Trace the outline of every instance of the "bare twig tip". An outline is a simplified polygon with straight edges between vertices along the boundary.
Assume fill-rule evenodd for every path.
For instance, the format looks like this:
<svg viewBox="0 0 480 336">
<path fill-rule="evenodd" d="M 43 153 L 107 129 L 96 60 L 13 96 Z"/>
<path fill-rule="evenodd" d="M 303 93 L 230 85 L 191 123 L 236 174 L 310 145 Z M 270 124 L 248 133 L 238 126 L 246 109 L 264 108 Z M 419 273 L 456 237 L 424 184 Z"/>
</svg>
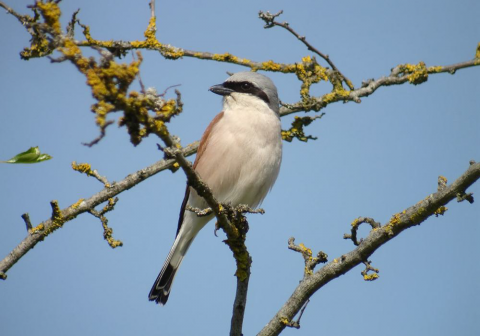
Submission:
<svg viewBox="0 0 480 336">
<path fill-rule="evenodd" d="M 33 228 L 32 227 L 32 226 L 28 212 L 21 215 L 21 216 L 24 221 L 26 225 L 27 231 L 28 231 Z"/>
</svg>

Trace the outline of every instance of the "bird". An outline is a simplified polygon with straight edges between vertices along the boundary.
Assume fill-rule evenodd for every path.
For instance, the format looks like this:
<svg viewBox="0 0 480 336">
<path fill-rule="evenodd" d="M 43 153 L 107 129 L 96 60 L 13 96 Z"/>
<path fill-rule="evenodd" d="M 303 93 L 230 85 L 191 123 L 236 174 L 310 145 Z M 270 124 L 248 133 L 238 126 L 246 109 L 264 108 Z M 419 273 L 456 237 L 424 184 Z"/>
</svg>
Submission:
<svg viewBox="0 0 480 336">
<path fill-rule="evenodd" d="M 255 72 L 239 72 L 233 74 L 221 84 L 210 87 L 210 91 L 223 97 L 223 110 L 211 122 L 201 138 L 193 168 L 203 181 L 208 185 L 217 201 L 234 206 L 245 204 L 252 208 L 259 206 L 276 181 L 282 160 L 282 144 L 278 94 L 276 86 L 270 78 Z M 196 235 L 214 216 L 199 217 L 196 213 L 187 210 L 187 205 L 193 208 L 205 209 L 209 205 L 187 184 L 185 195 L 180 212 L 176 237 L 164 264 L 149 293 L 149 300 L 165 306 L 169 297 L 173 281 L 183 259 Z"/>
</svg>

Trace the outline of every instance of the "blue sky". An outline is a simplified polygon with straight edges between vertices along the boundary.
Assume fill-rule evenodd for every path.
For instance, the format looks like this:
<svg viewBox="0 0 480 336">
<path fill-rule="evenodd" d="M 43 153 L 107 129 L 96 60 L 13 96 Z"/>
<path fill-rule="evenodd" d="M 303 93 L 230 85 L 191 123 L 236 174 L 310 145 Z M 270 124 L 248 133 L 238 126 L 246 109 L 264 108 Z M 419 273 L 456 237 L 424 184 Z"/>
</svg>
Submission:
<svg viewBox="0 0 480 336">
<path fill-rule="evenodd" d="M 436 191 L 439 174 L 452 181 L 466 170 L 469 160 L 480 160 L 480 67 L 431 77 L 425 84 L 382 88 L 359 104 L 334 104 L 325 108 L 326 116 L 307 127 L 307 133 L 318 137 L 318 141 L 284 143 L 283 165 L 275 187 L 262 205 L 267 214 L 251 216 L 247 244 L 254 259 L 243 334 L 255 335 L 285 302 L 303 275 L 303 259 L 286 248 L 289 236 L 315 250 L 325 251 L 331 260 L 353 249 L 352 243 L 341 239 L 357 216 L 370 216 L 384 224 L 393 215 Z M 188 253 L 176 279 L 168 304 L 162 308 L 146 299 L 174 239 L 185 182 L 184 174 L 163 172 L 121 195 L 115 210 L 107 215 L 115 237 L 125 244 L 113 251 L 103 239 L 100 222 L 88 214 L 82 215 L 37 245 L 8 272 L 8 280 L 0 284 L 0 319 L 4 335 L 46 334 L 51 335 L 219 335 L 228 333 L 235 286 L 233 257 L 220 238 L 213 236 L 213 222 L 202 231 Z M 207 1 L 157 2 L 158 40 L 186 49 L 222 53 L 227 52 L 256 61 L 297 62 L 311 52 L 282 28 L 263 29 L 263 22 L 257 18 L 259 10 L 284 11 L 281 21 L 286 21 L 320 50 L 328 55 L 357 88 L 363 80 L 387 75 L 396 64 L 424 62 L 428 65 L 446 65 L 472 59 L 479 41 L 479 1 L 303 1 L 300 5 L 290 1 Z M 94 102 L 82 75 L 70 64 L 52 64 L 46 59 L 20 60 L 18 54 L 28 44 L 29 36 L 13 17 L 0 13 L 0 161 L 36 145 L 54 158 L 38 165 L 0 165 L 0 255 L 5 256 L 27 235 L 20 215 L 28 211 L 34 225 L 51 216 L 49 201 L 56 199 L 62 208 L 101 190 L 101 184 L 70 169 L 71 161 L 88 162 L 112 182 L 162 159 L 153 136 L 135 148 L 129 142 L 125 128 L 109 127 L 108 136 L 92 149 L 81 145 L 98 135 L 90 105 Z M 360 266 L 317 292 L 306 309 L 300 330 L 285 330 L 283 335 L 369 335 L 373 332 L 391 335 L 480 335 L 479 204 L 451 203 L 445 216 L 432 219 L 403 233 L 372 255 L 372 266 L 380 268 L 380 279 L 364 283 Z M 238 66 L 191 59 L 165 60 L 156 52 L 141 51 L 145 59 L 140 70 L 144 84 L 161 90 L 179 83 L 185 111 L 168 126 L 186 144 L 199 139 L 207 124 L 221 110 L 221 98 L 207 91 L 211 85 L 221 83 L 229 72 L 246 70 Z M 90 26 L 95 39 L 141 40 L 149 18 L 148 1 L 85 1 L 61 3 L 64 25 L 79 6 L 81 22 Z M 299 100 L 299 83 L 293 75 L 267 73 L 277 84 L 281 100 L 290 104 Z M 5 1 L 15 9 L 23 13 L 30 1 Z M 316 95 L 330 91 L 330 85 L 323 83 L 312 89 Z M 293 116 L 282 119 L 283 128 L 288 128 Z M 479 183 L 469 190 L 479 196 Z"/>
</svg>

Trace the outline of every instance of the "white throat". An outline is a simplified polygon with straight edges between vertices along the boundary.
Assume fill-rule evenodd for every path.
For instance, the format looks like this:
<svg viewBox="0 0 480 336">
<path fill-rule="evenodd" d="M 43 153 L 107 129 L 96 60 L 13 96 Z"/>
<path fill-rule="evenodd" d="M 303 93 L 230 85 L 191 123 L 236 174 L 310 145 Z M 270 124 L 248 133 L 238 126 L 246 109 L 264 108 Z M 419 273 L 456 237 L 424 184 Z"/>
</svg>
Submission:
<svg viewBox="0 0 480 336">
<path fill-rule="evenodd" d="M 272 114 L 279 118 L 276 113 L 272 110 L 266 102 L 259 98 L 255 96 L 247 94 L 234 92 L 229 95 L 224 97 L 223 104 L 223 110 L 226 111 L 231 109 L 235 110 L 254 111 L 257 113 L 263 113 Z"/>
</svg>

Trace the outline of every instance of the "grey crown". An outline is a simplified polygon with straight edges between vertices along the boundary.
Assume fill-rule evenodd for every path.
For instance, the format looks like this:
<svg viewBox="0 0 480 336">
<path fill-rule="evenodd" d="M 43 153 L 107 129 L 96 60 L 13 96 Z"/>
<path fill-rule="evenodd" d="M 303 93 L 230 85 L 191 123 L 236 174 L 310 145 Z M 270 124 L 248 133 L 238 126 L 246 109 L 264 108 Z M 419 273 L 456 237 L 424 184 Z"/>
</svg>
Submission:
<svg viewBox="0 0 480 336">
<path fill-rule="evenodd" d="M 256 86 L 256 87 L 264 92 L 267 96 L 269 100 L 268 106 L 279 116 L 279 100 L 276 86 L 270 78 L 261 74 L 254 72 L 238 72 L 229 77 L 225 82 L 249 82 Z"/>
</svg>

